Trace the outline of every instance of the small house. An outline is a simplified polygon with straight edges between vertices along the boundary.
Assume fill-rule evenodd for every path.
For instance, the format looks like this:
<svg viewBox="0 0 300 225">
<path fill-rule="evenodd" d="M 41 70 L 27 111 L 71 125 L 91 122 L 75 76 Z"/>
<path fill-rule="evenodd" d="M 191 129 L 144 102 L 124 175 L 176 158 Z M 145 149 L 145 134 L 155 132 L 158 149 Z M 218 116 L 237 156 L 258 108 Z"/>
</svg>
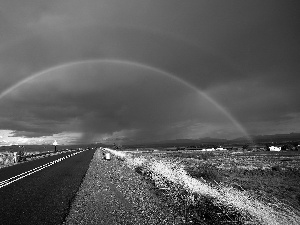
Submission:
<svg viewBox="0 0 300 225">
<path fill-rule="evenodd" d="M 274 146 L 270 146 L 269 149 L 271 151 L 281 151 L 281 147 Z"/>
</svg>

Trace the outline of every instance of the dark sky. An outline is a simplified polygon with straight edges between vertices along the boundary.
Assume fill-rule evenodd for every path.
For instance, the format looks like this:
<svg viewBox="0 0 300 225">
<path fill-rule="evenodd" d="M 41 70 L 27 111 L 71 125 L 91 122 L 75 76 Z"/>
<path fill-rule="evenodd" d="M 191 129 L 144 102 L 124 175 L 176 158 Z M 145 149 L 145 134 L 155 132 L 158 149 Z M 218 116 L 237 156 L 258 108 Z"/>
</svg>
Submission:
<svg viewBox="0 0 300 225">
<path fill-rule="evenodd" d="M 300 132 L 300 102 L 298 98 L 300 94 L 300 32 L 299 5 L 297 1 L 281 0 L 217 1 L 183 0 L 87 0 L 83 1 L 75 0 L 0 0 L 0 144 L 51 143 L 56 139 L 60 144 L 83 142 L 116 142 L 123 143 L 146 142 L 170 139 L 211 137 L 224 138 L 234 138 L 249 135 Z"/>
</svg>

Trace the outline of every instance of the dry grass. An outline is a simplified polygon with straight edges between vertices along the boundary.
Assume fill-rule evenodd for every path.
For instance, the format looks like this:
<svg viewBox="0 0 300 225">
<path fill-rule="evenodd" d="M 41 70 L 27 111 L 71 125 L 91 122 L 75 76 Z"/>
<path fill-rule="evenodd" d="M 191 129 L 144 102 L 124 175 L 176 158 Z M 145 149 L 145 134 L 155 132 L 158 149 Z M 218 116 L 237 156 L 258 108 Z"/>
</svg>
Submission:
<svg viewBox="0 0 300 225">
<path fill-rule="evenodd" d="M 182 161 L 171 158 L 156 158 L 152 156 L 144 157 L 143 156 L 137 157 L 112 150 L 109 151 L 114 154 L 125 159 L 126 163 L 153 183 L 153 185 L 164 192 L 163 197 L 172 202 L 168 204 L 179 207 L 179 212 L 184 215 L 187 222 L 190 221 L 195 224 L 199 222 L 206 224 L 265 224 L 271 225 L 282 224 L 300 224 L 300 217 L 298 212 L 291 207 L 279 201 L 267 199 L 259 198 L 250 192 L 239 190 L 230 186 L 225 185 L 217 179 L 218 175 L 216 171 L 211 172 L 209 168 L 202 173 L 202 177 L 198 179 L 189 175 Z M 167 198 L 168 195 L 173 198 Z M 204 177 L 209 180 L 207 182 Z M 204 175 L 210 175 L 207 177 Z"/>
<path fill-rule="evenodd" d="M 14 164 L 13 157 L 14 159 L 13 153 L 7 152 L 1 152 L 0 155 L 0 168 L 12 165 Z"/>
</svg>

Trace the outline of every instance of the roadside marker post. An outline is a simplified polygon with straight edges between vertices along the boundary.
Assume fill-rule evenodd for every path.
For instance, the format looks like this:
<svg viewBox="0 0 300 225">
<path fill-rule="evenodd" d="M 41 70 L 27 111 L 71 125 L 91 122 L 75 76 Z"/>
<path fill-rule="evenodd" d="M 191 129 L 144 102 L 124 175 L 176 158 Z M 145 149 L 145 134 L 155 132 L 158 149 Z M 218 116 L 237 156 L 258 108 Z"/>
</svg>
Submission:
<svg viewBox="0 0 300 225">
<path fill-rule="evenodd" d="M 110 153 L 106 152 L 108 153 L 105 153 L 105 159 L 107 160 L 111 160 L 111 156 Z"/>
<path fill-rule="evenodd" d="M 53 144 L 55 147 L 55 153 L 57 150 L 57 148 L 56 148 L 58 144 L 56 140 L 55 140 Z"/>
</svg>

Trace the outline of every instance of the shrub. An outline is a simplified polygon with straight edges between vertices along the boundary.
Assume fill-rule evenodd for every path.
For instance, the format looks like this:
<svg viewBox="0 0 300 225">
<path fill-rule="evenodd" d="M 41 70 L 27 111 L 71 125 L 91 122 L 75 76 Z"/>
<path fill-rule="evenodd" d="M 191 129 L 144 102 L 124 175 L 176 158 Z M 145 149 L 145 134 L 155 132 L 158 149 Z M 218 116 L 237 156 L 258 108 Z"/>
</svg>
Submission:
<svg viewBox="0 0 300 225">
<path fill-rule="evenodd" d="M 214 157 L 214 153 L 210 152 L 204 152 L 206 153 L 199 154 L 197 158 L 200 159 L 204 160 L 208 160 L 210 158 Z"/>
<path fill-rule="evenodd" d="M 134 168 L 135 172 L 136 172 L 141 175 L 143 176 L 143 178 L 150 180 L 152 176 L 150 175 L 152 174 L 151 171 L 150 171 L 146 168 L 143 166 L 138 166 Z"/>
<path fill-rule="evenodd" d="M 218 169 L 212 166 L 208 165 L 203 165 L 193 168 L 188 168 L 187 171 L 189 174 L 191 176 L 198 179 L 204 179 L 205 181 L 212 182 L 220 182 L 223 180 L 222 176 L 219 172 Z"/>
<path fill-rule="evenodd" d="M 271 169 L 273 170 L 271 171 L 281 171 L 281 167 L 278 165 L 274 166 L 273 165 Z"/>
</svg>

